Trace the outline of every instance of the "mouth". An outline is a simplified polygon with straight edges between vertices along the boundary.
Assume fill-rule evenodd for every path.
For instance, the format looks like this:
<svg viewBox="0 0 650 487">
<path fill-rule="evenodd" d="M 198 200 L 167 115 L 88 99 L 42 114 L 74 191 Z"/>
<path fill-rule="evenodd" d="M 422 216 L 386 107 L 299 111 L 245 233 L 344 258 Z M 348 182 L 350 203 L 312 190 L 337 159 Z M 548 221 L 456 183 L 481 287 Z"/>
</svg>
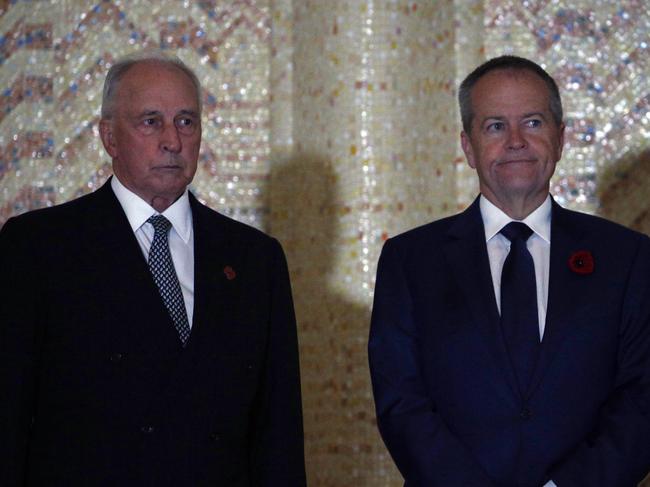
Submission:
<svg viewBox="0 0 650 487">
<path fill-rule="evenodd" d="M 519 158 L 517 159 L 501 160 L 496 162 L 499 165 L 520 164 L 532 164 L 536 162 L 536 159 L 526 158 Z"/>
<path fill-rule="evenodd" d="M 162 171 L 175 171 L 182 170 L 183 166 L 179 164 L 169 163 L 171 164 L 165 164 L 159 165 L 154 167 L 153 170 Z"/>
</svg>

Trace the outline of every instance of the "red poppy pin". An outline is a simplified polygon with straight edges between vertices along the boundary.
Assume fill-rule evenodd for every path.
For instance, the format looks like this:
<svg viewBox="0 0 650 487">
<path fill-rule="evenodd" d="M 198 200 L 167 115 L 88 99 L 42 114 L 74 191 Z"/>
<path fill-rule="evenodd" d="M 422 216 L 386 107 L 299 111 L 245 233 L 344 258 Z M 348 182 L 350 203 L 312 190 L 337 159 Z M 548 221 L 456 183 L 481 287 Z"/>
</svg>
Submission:
<svg viewBox="0 0 650 487">
<path fill-rule="evenodd" d="M 236 273 L 232 267 L 228 265 L 224 267 L 223 271 L 225 275 L 228 280 L 232 280 L 235 279 L 236 275 Z"/>
<path fill-rule="evenodd" d="M 568 261 L 569 268 L 575 273 L 583 275 L 591 274 L 594 270 L 594 260 L 591 252 L 585 250 L 581 250 L 573 253 L 570 257 Z"/>
</svg>

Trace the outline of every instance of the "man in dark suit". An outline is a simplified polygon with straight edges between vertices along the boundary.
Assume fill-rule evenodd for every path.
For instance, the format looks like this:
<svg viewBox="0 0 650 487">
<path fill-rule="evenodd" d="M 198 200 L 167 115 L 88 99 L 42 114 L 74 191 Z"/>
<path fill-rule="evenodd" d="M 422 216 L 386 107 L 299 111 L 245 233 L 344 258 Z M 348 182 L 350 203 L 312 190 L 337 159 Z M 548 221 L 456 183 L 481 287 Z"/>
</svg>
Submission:
<svg viewBox="0 0 650 487">
<path fill-rule="evenodd" d="M 286 263 L 279 243 L 261 232 L 227 218 L 202 205 L 186 190 L 196 171 L 201 137 L 201 93 L 196 75 L 179 60 L 156 53 L 140 53 L 114 63 L 104 85 L 100 136 L 113 162 L 114 177 L 95 193 L 53 208 L 33 212 L 8 220 L 0 235 L 0 486 L 305 486 L 305 479 L 296 328 Z"/>
<path fill-rule="evenodd" d="M 463 123 L 462 146 L 470 166 L 477 170 L 481 194 L 465 212 L 418 228 L 386 241 L 379 263 L 369 343 L 369 356 L 379 430 L 408 487 L 502 486 L 507 487 L 575 486 L 632 487 L 650 470 L 650 242 L 648 237 L 601 219 L 561 208 L 549 195 L 549 182 L 562 151 L 564 127 L 558 86 L 535 62 L 512 56 L 502 56 L 480 66 L 466 78 L 458 92 Z"/>
</svg>

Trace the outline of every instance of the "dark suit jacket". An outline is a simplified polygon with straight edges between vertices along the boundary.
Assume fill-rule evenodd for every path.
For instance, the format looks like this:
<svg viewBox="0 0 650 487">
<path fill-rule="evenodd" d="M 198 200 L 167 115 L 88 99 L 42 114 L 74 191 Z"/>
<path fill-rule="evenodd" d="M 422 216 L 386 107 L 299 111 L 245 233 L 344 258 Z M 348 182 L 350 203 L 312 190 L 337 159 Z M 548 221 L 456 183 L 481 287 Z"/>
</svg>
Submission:
<svg viewBox="0 0 650 487">
<path fill-rule="evenodd" d="M 562 209 L 554 202 L 552 211 L 549 291 L 546 325 L 539 359 L 530 388 L 521 394 L 502 339 L 478 200 L 464 213 L 426 225 L 387 241 L 380 257 L 370 335 L 369 356 L 379 429 L 388 448 L 409 487 L 502 486 L 539 487 L 551 478 L 560 487 L 582 486 L 632 487 L 650 470 L 650 244 L 649 238 L 598 218 Z M 584 275 L 572 271 L 567 263 L 572 253 L 582 250 L 590 251 L 596 264 L 592 273 Z"/>
<path fill-rule="evenodd" d="M 286 264 L 279 242 L 258 231 L 211 211 L 190 195 L 195 241 L 195 302 L 192 334 L 183 350 L 126 217 L 108 183 L 96 192 L 54 208 L 32 212 L 9 220 L 0 234 L 0 486 L 304 486 L 305 482 L 296 327 Z"/>
</svg>

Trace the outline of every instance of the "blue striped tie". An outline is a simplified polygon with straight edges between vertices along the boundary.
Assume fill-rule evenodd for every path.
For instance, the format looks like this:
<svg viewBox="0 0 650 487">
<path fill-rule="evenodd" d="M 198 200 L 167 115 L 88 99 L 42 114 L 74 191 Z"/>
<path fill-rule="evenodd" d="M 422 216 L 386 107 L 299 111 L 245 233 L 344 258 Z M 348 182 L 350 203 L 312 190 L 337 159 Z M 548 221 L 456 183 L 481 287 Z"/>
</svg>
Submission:
<svg viewBox="0 0 650 487">
<path fill-rule="evenodd" d="M 173 321 L 181 341 L 184 346 L 190 335 L 190 329 L 187 314 L 179 281 L 174 266 L 169 247 L 168 234 L 172 224 L 162 215 L 154 215 L 147 220 L 153 227 L 155 231 L 148 258 L 148 263 L 151 273 L 170 316 Z"/>
</svg>

